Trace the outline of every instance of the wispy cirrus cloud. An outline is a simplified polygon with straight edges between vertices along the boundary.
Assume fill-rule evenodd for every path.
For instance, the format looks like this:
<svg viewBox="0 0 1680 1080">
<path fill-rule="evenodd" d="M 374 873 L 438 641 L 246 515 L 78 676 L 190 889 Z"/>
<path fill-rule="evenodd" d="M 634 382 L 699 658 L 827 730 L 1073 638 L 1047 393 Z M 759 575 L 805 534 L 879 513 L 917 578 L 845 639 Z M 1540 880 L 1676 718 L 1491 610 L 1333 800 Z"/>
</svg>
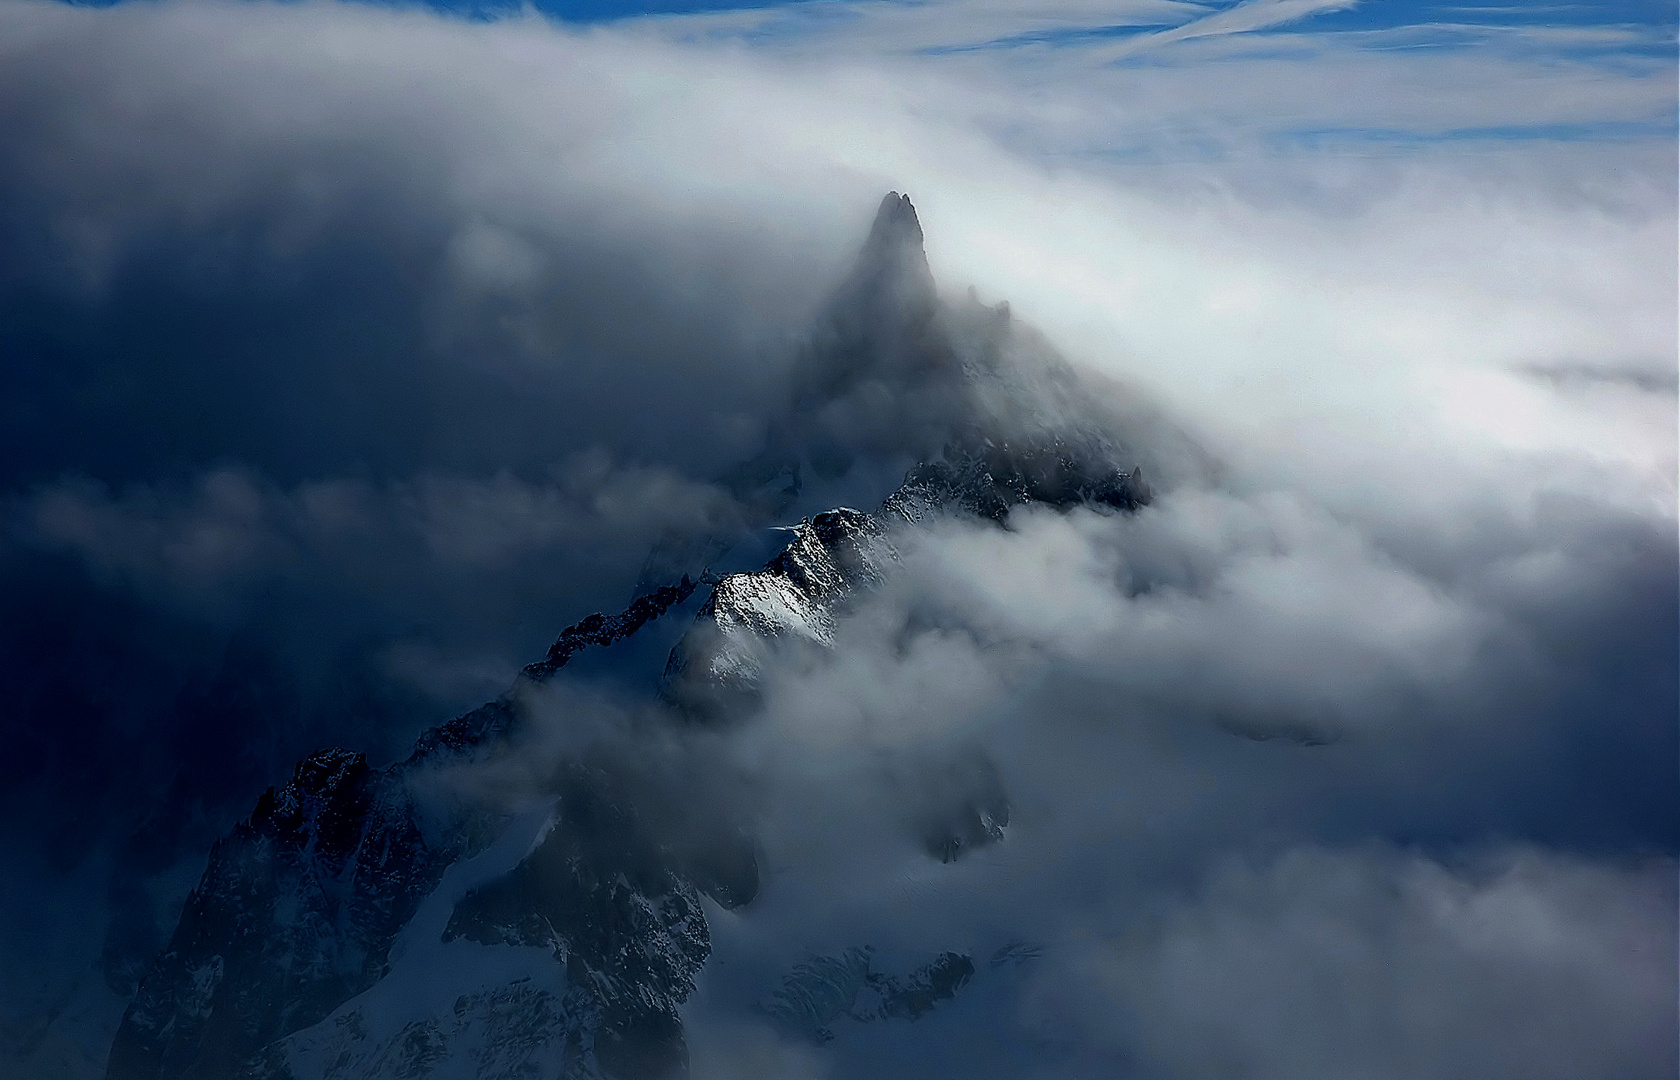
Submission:
<svg viewBox="0 0 1680 1080">
<path fill-rule="evenodd" d="M 918 3 L 820 0 L 762 9 L 631 20 L 618 24 L 628 33 L 694 45 L 731 45 L 768 64 L 851 65 L 850 79 L 868 81 L 863 72 L 893 72 L 875 86 L 912 95 L 911 108 L 949 110 L 1026 153 L 1124 158 L 1130 155 L 1210 157 L 1232 151 L 1270 151 L 1297 140 L 1353 142 L 1363 154 L 1392 141 L 1624 138 L 1659 135 L 1673 124 L 1675 86 L 1669 24 L 1613 8 L 1578 10 L 1447 9 L 1428 5 L 1374 7 L 1345 0 L 1263 0 L 1221 5 L 1147 2 L 1107 6 L 952 0 Z"/>
<path fill-rule="evenodd" d="M 1123 33 L 1177 25 L 1203 17 L 1208 8 L 1195 0 L 1056 0 L 1040 4 L 1009 0 L 812 0 L 755 9 L 666 16 L 626 21 L 625 27 L 641 21 L 651 28 L 697 39 L 740 36 L 757 43 L 787 46 L 818 39 L 830 45 L 902 53 L 932 50 L 970 49 L 1003 43 L 1018 45 L 1068 40 L 1082 35 Z"/>
<path fill-rule="evenodd" d="M 1362 0 L 1245 0 L 1236 5 L 1171 28 L 1133 37 L 1110 49 L 1097 49 L 1096 55 L 1111 59 L 1117 59 L 1185 40 L 1248 33 L 1303 20 L 1322 13 L 1345 10 L 1356 6 Z"/>
</svg>

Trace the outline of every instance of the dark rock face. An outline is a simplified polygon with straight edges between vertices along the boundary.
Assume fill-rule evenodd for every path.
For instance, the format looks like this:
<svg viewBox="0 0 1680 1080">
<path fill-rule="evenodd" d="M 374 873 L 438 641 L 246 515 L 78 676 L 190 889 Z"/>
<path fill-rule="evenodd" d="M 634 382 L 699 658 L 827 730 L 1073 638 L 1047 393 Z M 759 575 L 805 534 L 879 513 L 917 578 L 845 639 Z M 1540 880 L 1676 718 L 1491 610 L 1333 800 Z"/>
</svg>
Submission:
<svg viewBox="0 0 1680 1080">
<path fill-rule="evenodd" d="M 636 598 L 623 613 L 612 616 L 596 613 L 565 629 L 550 648 L 544 660 L 527 666 L 522 670 L 525 676 L 535 681 L 546 679 L 589 645 L 609 646 L 632 635 L 649 622 L 662 616 L 673 606 L 684 603 L 694 591 L 697 584 L 684 575 L 676 586 L 661 586 Z"/>
<path fill-rule="evenodd" d="M 867 239 L 852 270 L 833 297 L 815 329 L 812 352 L 806 356 L 797 395 L 800 407 L 808 409 L 843 395 L 854 386 L 872 380 L 904 386 L 951 365 L 951 351 L 932 325 L 939 307 L 935 283 L 925 255 L 922 228 L 908 196 L 894 192 L 884 196 Z"/>
<path fill-rule="evenodd" d="M 510 872 L 472 891 L 457 904 L 444 933 L 445 941 L 460 937 L 486 945 L 505 944 L 547 947 L 564 967 L 577 1012 L 587 1010 L 599 1016 L 592 1047 L 600 1064 L 610 1075 L 653 1078 L 683 1075 L 687 1060 L 678 1008 L 694 990 L 694 979 L 710 953 L 710 938 L 697 889 L 646 831 L 633 809 L 608 797 L 601 778 L 575 767 L 565 781 L 561 814 L 540 845 Z"/>
<path fill-rule="evenodd" d="M 835 618 L 849 596 L 879 580 L 884 563 L 893 557 L 880 526 L 871 515 L 840 507 L 794 525 L 792 542 L 763 569 L 720 578 L 689 632 L 673 651 L 666 668 L 664 695 L 692 718 L 710 722 L 741 714 L 752 705 L 759 668 L 768 645 L 791 638 L 825 646 L 831 639 Z"/>
<path fill-rule="evenodd" d="M 215 846 L 203 878 L 189 899 L 169 946 L 140 985 L 115 1038 L 106 1069 L 109 1080 L 221 1080 L 248 1072 L 267 1075 L 257 1053 L 276 1040 L 312 1025 L 383 977 L 394 939 L 454 862 L 484 849 L 506 821 L 497 808 L 425 793 L 414 781 L 431 772 L 465 764 L 503 741 L 518 724 L 517 705 L 511 695 L 424 733 L 410 758 L 380 771 L 369 767 L 362 755 L 339 749 L 324 749 L 299 764 L 289 785 L 263 793 L 250 819 Z M 691 594 L 694 585 L 688 582 L 639 600 L 618 616 L 593 615 L 562 633 L 543 670 L 550 674 L 588 644 L 611 644 Z"/>
<path fill-rule="evenodd" d="M 930 511 L 956 509 L 997 522 L 1006 519 L 1012 507 L 1031 503 L 1061 508 L 1076 505 L 1100 505 L 1130 512 L 1151 502 L 1152 493 L 1139 467 L 1127 472 L 1106 464 L 1104 454 L 1081 451 L 1063 442 L 1019 448 L 988 443 L 974 448 L 948 447 L 945 456 L 917 467 L 909 474 L 903 487 L 886 501 L 883 509 L 914 522 Z"/>
<path fill-rule="evenodd" d="M 214 848 L 204 878 L 189 899 L 174 937 L 130 1005 L 111 1051 L 107 1074 L 113 1080 L 145 1077 L 220 1078 L 238 1074 L 253 1051 L 285 1034 L 318 1021 L 345 999 L 368 988 L 383 975 L 389 946 L 452 861 L 473 848 L 481 832 L 463 818 L 428 840 L 406 778 L 411 763 L 373 771 L 361 755 L 329 748 L 300 763 L 290 784 L 264 793 L 250 819 Z"/>
<path fill-rule="evenodd" d="M 916 1021 L 955 996 L 975 977 L 976 969 L 970 956 L 948 951 L 901 977 L 882 972 L 876 966 L 874 950 L 867 946 L 852 947 L 838 956 L 817 956 L 796 966 L 784 979 L 782 985 L 761 1008 L 789 1029 L 822 1043 L 835 1039 L 837 1021 L 848 1020 L 860 1024 L 889 1020 Z"/>
<path fill-rule="evenodd" d="M 877 1014 L 882 1018 L 916 1020 L 930 1012 L 940 1003 L 952 999 L 974 977 L 975 969 L 971 957 L 953 952 L 947 952 L 916 969 L 903 979 L 885 976 L 871 983 L 882 999 Z"/>
</svg>

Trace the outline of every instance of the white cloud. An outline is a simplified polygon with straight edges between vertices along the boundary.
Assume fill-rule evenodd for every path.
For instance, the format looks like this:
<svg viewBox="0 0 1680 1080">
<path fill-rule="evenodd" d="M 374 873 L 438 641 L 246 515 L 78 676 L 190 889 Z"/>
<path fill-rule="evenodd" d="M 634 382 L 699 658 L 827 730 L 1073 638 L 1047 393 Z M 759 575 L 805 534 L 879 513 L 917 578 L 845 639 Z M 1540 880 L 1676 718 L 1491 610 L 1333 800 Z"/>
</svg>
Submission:
<svg viewBox="0 0 1680 1080">
<path fill-rule="evenodd" d="M 1529 850 L 1504 851 L 1452 869 L 1424 857 L 1379 849 L 1338 852 L 1307 848 L 1289 851 L 1267 866 L 1228 865 L 1213 873 L 1196 896 L 1161 919 L 1141 919 L 1119 937 L 1099 936 L 1061 948 L 1029 997 L 1029 1020 L 1053 1039 L 1073 1023 L 1094 1040 L 1112 1040 L 1142 1059 L 1142 1075 L 1223 1075 L 1262 1078 L 1354 1075 L 1396 1080 L 1466 1073 L 1542 1077 L 1657 1076 L 1672 1065 L 1673 865 L 1662 861 L 1628 868 Z"/>
</svg>

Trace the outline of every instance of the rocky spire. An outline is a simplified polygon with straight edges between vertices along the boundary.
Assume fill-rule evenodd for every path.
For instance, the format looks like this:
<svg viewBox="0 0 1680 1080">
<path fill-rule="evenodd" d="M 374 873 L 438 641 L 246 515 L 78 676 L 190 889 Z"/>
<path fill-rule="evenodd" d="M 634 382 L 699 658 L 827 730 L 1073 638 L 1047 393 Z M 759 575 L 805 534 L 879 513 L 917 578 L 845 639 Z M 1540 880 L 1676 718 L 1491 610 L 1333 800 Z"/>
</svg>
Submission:
<svg viewBox="0 0 1680 1080">
<path fill-rule="evenodd" d="M 860 323 L 854 328 L 865 332 L 902 328 L 905 324 L 920 325 L 932 314 L 937 292 L 924 249 L 924 235 L 910 196 L 890 191 L 882 200 L 870 232 L 851 273 L 835 298 L 835 315 Z"/>
<path fill-rule="evenodd" d="M 873 295 L 871 299 L 899 301 L 907 310 L 931 308 L 935 294 L 934 282 L 924 250 L 924 235 L 914 207 L 908 195 L 890 191 L 882 200 L 869 235 L 847 283 Z"/>
<path fill-rule="evenodd" d="M 936 363 L 928 330 L 938 306 L 935 283 L 923 248 L 923 232 L 909 196 L 892 191 L 882 199 L 872 227 L 853 268 L 833 296 L 813 336 L 813 353 L 808 356 L 799 396 L 806 407 L 841 393 L 861 379 L 877 379 L 894 386 L 915 380 Z"/>
</svg>

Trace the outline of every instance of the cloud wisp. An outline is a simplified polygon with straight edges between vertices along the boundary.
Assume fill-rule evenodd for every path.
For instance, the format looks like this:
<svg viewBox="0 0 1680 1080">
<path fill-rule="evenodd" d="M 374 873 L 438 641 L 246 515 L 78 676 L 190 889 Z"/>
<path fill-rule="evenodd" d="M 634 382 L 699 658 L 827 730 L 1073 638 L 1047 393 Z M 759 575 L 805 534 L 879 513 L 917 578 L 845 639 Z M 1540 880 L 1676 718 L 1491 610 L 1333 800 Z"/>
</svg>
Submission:
<svg viewBox="0 0 1680 1080">
<path fill-rule="evenodd" d="M 1117 59 L 1187 40 L 1253 32 L 1309 18 L 1317 14 L 1345 10 L 1355 6 L 1360 0 L 1245 0 L 1230 7 L 1172 28 L 1138 36 L 1106 53 L 1106 58 Z"/>
</svg>

